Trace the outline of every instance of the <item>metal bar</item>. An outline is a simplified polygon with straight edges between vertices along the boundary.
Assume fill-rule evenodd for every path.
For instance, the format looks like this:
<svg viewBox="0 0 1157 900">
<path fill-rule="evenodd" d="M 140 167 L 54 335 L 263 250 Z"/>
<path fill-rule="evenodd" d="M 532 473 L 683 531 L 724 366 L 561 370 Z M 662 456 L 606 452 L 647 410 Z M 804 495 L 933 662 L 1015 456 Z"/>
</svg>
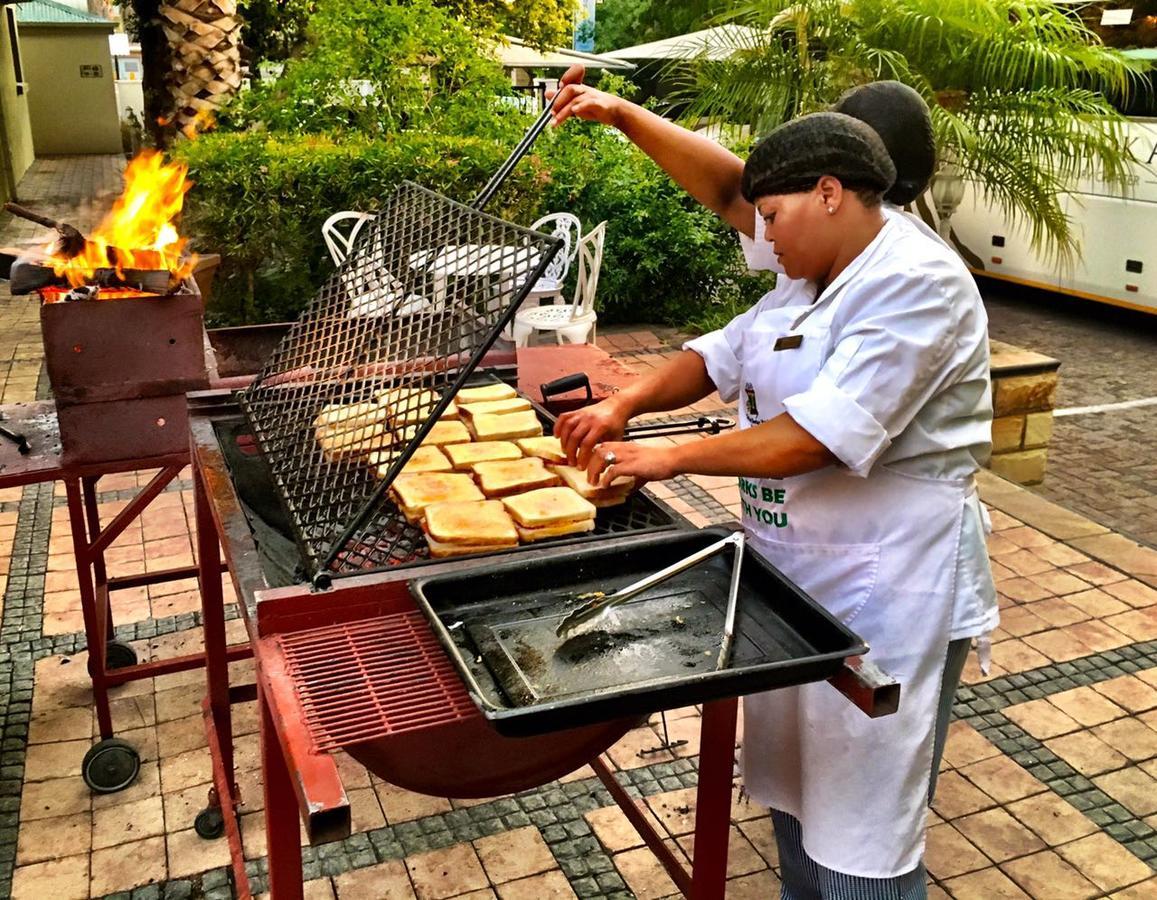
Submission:
<svg viewBox="0 0 1157 900">
<path fill-rule="evenodd" d="M 96 595 L 104 605 L 106 616 L 106 636 L 115 635 L 115 627 L 109 595 L 107 572 L 102 551 L 96 550 L 93 555 L 91 562 Z M 99 508 L 96 493 L 96 487 L 100 476 L 84 476 L 81 481 L 88 531 L 90 535 L 99 535 L 101 530 Z"/>
<path fill-rule="evenodd" d="M 199 470 L 194 468 L 194 491 L 195 521 L 197 529 L 197 559 L 214 561 L 205 567 L 206 571 L 198 573 L 201 598 L 207 692 L 207 701 L 220 742 L 221 765 L 232 785 L 234 776 L 233 740 L 229 691 L 228 653 L 223 600 L 222 577 L 216 562 L 219 558 L 219 538 L 208 507 L 208 500 Z"/>
<path fill-rule="evenodd" d="M 702 712 L 699 769 L 696 806 L 694 856 L 692 863 L 692 887 L 690 896 L 695 900 L 724 900 L 725 895 L 730 829 L 730 813 L 738 703 L 735 697 L 704 704 Z"/>
<path fill-rule="evenodd" d="M 299 835 L 299 814 L 294 801 L 294 783 L 282 751 L 271 711 L 265 700 L 263 691 L 259 691 L 262 695 L 259 702 L 260 712 L 260 738 L 264 791 L 270 896 L 276 900 L 303 900 L 302 856 Z"/>
<path fill-rule="evenodd" d="M 898 710 L 902 685 L 873 663 L 861 657 L 849 657 L 840 672 L 828 679 L 829 683 L 858 708 L 871 718 L 894 714 Z"/>
<path fill-rule="evenodd" d="M 480 211 L 494 196 L 516 165 L 525 155 L 552 118 L 552 111 L 558 96 L 557 92 L 546 105 L 535 122 L 499 169 L 483 189 L 474 199 L 472 206 Z"/>
<path fill-rule="evenodd" d="M 103 553 L 125 529 L 180 472 L 184 465 L 163 467 L 150 481 L 109 524 L 104 530 L 94 535 L 92 548 L 95 553 Z"/>
<path fill-rule="evenodd" d="M 86 643 L 88 651 L 88 666 L 99 730 L 102 739 L 110 738 L 114 735 L 106 681 L 106 632 L 107 614 L 99 608 L 99 601 L 92 579 L 90 546 L 88 542 L 84 501 L 80 481 L 76 478 L 65 478 L 65 484 L 70 526 L 85 628 Z"/>
<path fill-rule="evenodd" d="M 190 654 L 142 663 L 112 670 L 106 673 L 106 682 L 110 687 L 138 680 L 202 668 L 205 664 L 205 656 L 203 652 Z M 252 653 L 248 644 L 237 644 L 227 648 L 227 659 L 231 662 L 252 657 Z"/>
<path fill-rule="evenodd" d="M 735 546 L 725 619 L 723 638 L 717 662 L 717 669 L 724 669 L 729 663 L 733 645 L 735 622 L 745 547 L 745 536 L 743 532 L 737 532 L 738 539 Z"/>
<path fill-rule="evenodd" d="M 588 763 L 627 818 L 667 872 L 681 893 L 688 898 L 692 894 L 692 876 L 674 853 L 664 842 L 663 836 L 657 831 L 649 820 L 637 801 L 633 799 L 616 779 L 613 772 L 600 755 Z"/>
<path fill-rule="evenodd" d="M 232 778 L 232 771 L 224 766 L 221 750 L 225 749 L 215 725 L 213 713 L 206 698 L 201 707 L 211 759 L 214 789 L 210 794 L 210 804 L 215 800 L 221 812 L 230 853 L 230 860 L 238 900 L 251 900 L 252 893 L 245 865 L 244 851 L 239 822 L 238 809 L 241 799 Z"/>
<path fill-rule="evenodd" d="M 200 568 L 196 565 L 191 565 L 152 572 L 121 576 L 115 576 L 109 579 L 109 589 L 114 591 L 133 588 L 153 584 L 158 584 L 195 577 L 199 574 Z M 226 571 L 227 567 L 223 563 L 221 571 Z"/>
</svg>

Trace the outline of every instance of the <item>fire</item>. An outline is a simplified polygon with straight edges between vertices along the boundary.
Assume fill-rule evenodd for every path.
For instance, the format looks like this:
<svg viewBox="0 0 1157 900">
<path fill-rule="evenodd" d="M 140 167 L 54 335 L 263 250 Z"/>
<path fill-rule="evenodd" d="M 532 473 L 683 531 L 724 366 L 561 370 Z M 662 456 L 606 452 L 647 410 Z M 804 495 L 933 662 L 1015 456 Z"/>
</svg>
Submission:
<svg viewBox="0 0 1157 900">
<path fill-rule="evenodd" d="M 87 239 L 83 251 L 70 259 L 57 254 L 49 257 L 56 276 L 63 277 L 74 287 L 92 282 L 97 269 L 115 269 L 118 277 L 126 278 L 126 270 L 168 271 L 175 282 L 191 274 L 197 257 L 183 255 L 187 240 L 181 237 L 173 223 L 181 211 L 185 194 L 192 185 L 186 180 L 187 166 L 178 163 L 166 164 L 161 153 L 154 151 L 143 151 L 126 167 L 124 191 L 111 210 Z"/>
</svg>

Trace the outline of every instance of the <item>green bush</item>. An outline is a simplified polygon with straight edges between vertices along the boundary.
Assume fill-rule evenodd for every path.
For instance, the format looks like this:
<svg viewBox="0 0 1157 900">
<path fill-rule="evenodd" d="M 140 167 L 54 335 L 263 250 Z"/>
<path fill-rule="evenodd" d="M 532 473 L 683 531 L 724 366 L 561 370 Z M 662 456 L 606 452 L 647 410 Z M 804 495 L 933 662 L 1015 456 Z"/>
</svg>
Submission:
<svg viewBox="0 0 1157 900">
<path fill-rule="evenodd" d="M 218 324 L 294 319 L 331 270 L 319 226 L 332 211 L 346 209 L 374 211 L 402 180 L 411 180 L 467 203 L 507 156 L 512 142 L 409 131 L 377 138 L 251 133 L 214 133 L 180 146 L 177 155 L 188 164 L 195 185 L 187 196 L 185 225 L 198 249 L 224 256 L 211 317 Z M 577 214 L 588 229 L 606 219 L 607 240 L 597 302 L 601 320 L 712 325 L 727 311 L 750 304 L 763 288 L 763 282 L 746 274 L 733 234 L 712 214 L 693 202 L 639 151 L 612 131 L 572 122 L 543 134 L 531 155 L 521 162 L 487 211 L 526 225 L 545 213 L 565 210 Z"/>
</svg>

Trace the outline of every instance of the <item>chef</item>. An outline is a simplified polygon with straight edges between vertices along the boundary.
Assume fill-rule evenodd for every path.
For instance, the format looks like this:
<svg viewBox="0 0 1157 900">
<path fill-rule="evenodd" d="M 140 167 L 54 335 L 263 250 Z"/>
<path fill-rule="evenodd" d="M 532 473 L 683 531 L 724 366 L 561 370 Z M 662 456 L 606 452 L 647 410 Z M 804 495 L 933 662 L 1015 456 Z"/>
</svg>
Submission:
<svg viewBox="0 0 1157 900">
<path fill-rule="evenodd" d="M 753 546 L 872 644 L 872 657 L 904 685 L 898 714 L 871 721 L 823 683 L 746 698 L 743 772 L 751 796 L 773 808 L 787 897 L 923 897 L 923 822 L 934 764 L 936 727 L 955 624 L 958 559 L 977 459 L 987 451 L 990 420 L 985 319 L 974 284 L 957 257 L 935 238 L 885 212 L 881 201 L 896 179 L 896 169 L 879 135 L 861 121 L 838 113 L 820 113 L 786 124 L 760 143 L 742 169 L 738 202 L 723 190 L 699 198 L 746 232 L 752 205 L 786 275 L 772 292 L 725 328 L 688 343 L 680 357 L 601 404 L 563 418 L 556 429 L 571 455 L 597 479 L 623 474 L 658 480 L 682 473 L 739 476 L 744 523 Z M 741 431 L 667 449 L 614 442 L 630 416 L 694 403 L 714 390 L 739 402 Z M 672 124 L 631 121 L 632 112 L 582 90 L 560 98 L 559 117 L 575 114 L 616 124 L 683 183 L 695 182 L 685 148 L 670 148 L 687 134 Z"/>
</svg>

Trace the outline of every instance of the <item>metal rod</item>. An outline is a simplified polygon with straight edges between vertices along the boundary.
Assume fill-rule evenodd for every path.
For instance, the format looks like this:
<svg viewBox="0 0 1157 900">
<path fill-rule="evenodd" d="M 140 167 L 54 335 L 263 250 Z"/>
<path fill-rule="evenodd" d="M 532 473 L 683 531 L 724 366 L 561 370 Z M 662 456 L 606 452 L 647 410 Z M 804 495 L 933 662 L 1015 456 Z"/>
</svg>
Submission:
<svg viewBox="0 0 1157 900">
<path fill-rule="evenodd" d="M 600 598 L 579 607 L 566 616 L 560 623 L 556 631 L 557 636 L 562 637 L 570 633 L 579 625 L 589 621 L 604 613 L 612 607 L 620 604 L 694 566 L 730 546 L 737 545 L 742 548 L 743 536 L 742 532 L 736 532 L 692 554 L 605 597 Z M 735 578 L 733 570 L 733 582 Z"/>
<path fill-rule="evenodd" d="M 623 439 L 628 441 L 649 438 L 701 433 L 714 435 L 734 427 L 735 421 L 728 417 L 700 417 L 693 420 L 685 420 L 635 425 L 629 427 L 624 431 Z"/>
<path fill-rule="evenodd" d="M 558 96 L 557 92 L 546 105 L 536 121 L 509 156 L 483 189 L 475 198 L 471 206 L 481 211 L 494 196 L 516 165 L 525 155 L 551 119 L 554 104 Z"/>
<path fill-rule="evenodd" d="M 22 455 L 28 455 L 31 451 L 26 436 L 22 434 L 13 432 L 0 425 L 0 436 L 1 436 L 17 445 L 18 452 Z"/>
<path fill-rule="evenodd" d="M 717 663 L 717 669 L 725 669 L 729 663 L 733 646 L 735 622 L 741 576 L 741 572 L 745 549 L 745 536 L 743 532 L 738 532 L 735 547 L 724 628 L 723 639 Z"/>
</svg>

